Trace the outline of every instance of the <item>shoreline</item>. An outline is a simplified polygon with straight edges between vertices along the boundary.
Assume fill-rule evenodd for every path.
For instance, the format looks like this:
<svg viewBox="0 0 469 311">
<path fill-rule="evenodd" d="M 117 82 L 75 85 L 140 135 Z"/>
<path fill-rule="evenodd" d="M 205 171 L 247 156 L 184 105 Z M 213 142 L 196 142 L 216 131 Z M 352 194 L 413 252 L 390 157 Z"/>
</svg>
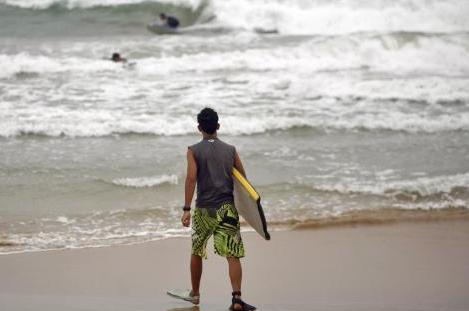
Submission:
<svg viewBox="0 0 469 311">
<path fill-rule="evenodd" d="M 379 226 L 334 227 L 321 230 L 272 231 L 272 241 L 264 241 L 254 233 L 242 233 L 248 254 L 243 261 L 244 270 L 243 297 L 263 310 L 416 310 L 467 310 L 469 306 L 467 291 L 469 287 L 469 220 L 448 220 L 428 223 L 396 223 Z M 32 252 L 0 256 L 0 309 L 5 310 L 172 310 L 177 307 L 183 310 L 194 310 L 190 305 L 170 299 L 164 293 L 171 288 L 183 288 L 189 285 L 188 263 L 190 248 L 190 238 L 171 238 L 146 243 L 108 247 L 63 250 L 59 252 Z M 229 303 L 230 290 L 225 260 L 213 254 L 209 241 L 209 259 L 205 261 L 202 283 L 202 303 L 199 309 L 208 311 L 225 310 Z"/>
<path fill-rule="evenodd" d="M 304 230 L 319 230 L 331 228 L 376 226 L 406 223 L 427 223 L 451 221 L 469 221 L 469 209 L 462 207 L 452 207 L 454 208 L 434 209 L 402 209 L 392 208 L 382 209 L 354 210 L 341 213 L 340 215 L 320 216 L 316 218 L 303 220 L 289 220 L 281 222 L 275 221 L 268 221 L 269 231 L 274 232 L 278 232 Z M 137 241 L 118 242 L 114 244 L 87 245 L 81 246 L 74 246 L 38 249 L 6 250 L 8 247 L 12 248 L 23 245 L 10 240 L 4 236 L 0 236 L 0 256 L 28 253 L 97 248 L 135 245 L 182 237 L 185 238 L 191 237 L 189 229 L 185 234 L 178 234 L 173 236 L 169 236 Z M 251 233 L 255 231 L 241 218 L 241 229 L 243 233 Z"/>
</svg>

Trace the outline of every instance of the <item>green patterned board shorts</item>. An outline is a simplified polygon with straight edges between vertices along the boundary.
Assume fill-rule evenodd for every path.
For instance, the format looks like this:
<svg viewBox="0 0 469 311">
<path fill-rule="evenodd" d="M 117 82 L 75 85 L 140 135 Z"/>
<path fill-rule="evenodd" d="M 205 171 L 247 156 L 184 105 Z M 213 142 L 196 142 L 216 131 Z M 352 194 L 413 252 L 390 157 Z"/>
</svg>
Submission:
<svg viewBox="0 0 469 311">
<path fill-rule="evenodd" d="M 239 258 L 244 257 L 244 248 L 240 232 L 240 226 L 238 213 L 233 203 L 224 203 L 219 209 L 195 208 L 192 221 L 192 254 L 205 258 L 207 258 L 206 249 L 207 242 L 212 235 L 214 236 L 214 245 L 215 253 L 224 257 L 235 257 Z"/>
</svg>

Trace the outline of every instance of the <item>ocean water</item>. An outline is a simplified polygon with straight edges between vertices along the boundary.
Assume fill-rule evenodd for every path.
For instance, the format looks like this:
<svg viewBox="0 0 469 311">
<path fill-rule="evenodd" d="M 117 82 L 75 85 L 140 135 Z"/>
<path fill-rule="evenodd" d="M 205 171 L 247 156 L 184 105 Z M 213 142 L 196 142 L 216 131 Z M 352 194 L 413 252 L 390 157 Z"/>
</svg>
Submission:
<svg viewBox="0 0 469 311">
<path fill-rule="evenodd" d="M 266 215 L 273 228 L 285 229 L 294 223 L 337 218 L 358 211 L 362 217 L 388 211 L 466 211 L 469 207 L 469 18 L 469 2 L 457 0 L 340 0 L 167 0 L 151 1 L 129 0 L 0 0 L 0 253 L 99 246 L 138 242 L 190 234 L 178 224 L 183 195 L 186 147 L 198 141 L 195 114 L 206 105 L 220 112 L 220 138 L 236 145 L 252 182 L 261 194 Z M 154 35 L 144 28 L 162 11 L 179 16 L 184 29 L 178 35 Z M 115 51 L 130 59 L 128 65 L 115 64 L 106 59 Z"/>
</svg>

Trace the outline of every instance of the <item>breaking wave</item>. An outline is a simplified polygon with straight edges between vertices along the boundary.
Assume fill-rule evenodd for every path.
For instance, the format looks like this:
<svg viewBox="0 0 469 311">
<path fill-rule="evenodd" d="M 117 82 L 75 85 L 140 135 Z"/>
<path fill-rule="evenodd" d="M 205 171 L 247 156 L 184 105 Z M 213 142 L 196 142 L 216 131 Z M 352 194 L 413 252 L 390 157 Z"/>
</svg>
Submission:
<svg viewBox="0 0 469 311">
<path fill-rule="evenodd" d="M 103 1 L 98 0 L 0 0 L 0 34 L 17 37 L 28 36 L 44 36 L 44 32 L 49 36 L 78 34 L 79 36 L 86 35 L 115 35 L 132 33 L 137 34 L 145 32 L 144 25 L 154 21 L 159 13 L 164 12 L 178 17 L 183 27 L 207 22 L 213 18 L 208 1 L 204 0 L 169 1 L 165 0 L 152 1 L 120 0 Z"/>
<path fill-rule="evenodd" d="M 331 34 L 376 31 L 384 32 L 404 30 L 422 32 L 450 32 L 467 31 L 469 27 L 469 22 L 466 17 L 469 10 L 469 3 L 456 0 L 439 1 L 435 0 L 429 1 L 420 0 L 376 1 L 329 1 L 293 0 L 289 1 L 273 0 L 264 1 L 260 0 L 222 0 L 214 1 L 215 11 L 220 21 L 235 27 L 254 29 L 258 28 L 275 30 L 283 34 Z"/>
<path fill-rule="evenodd" d="M 76 9 L 104 7 L 109 9 L 117 7 L 118 8 L 123 6 L 138 5 L 164 4 L 168 4 L 190 8 L 194 9 L 200 6 L 205 1 L 193 0 L 120 0 L 2 0 L 1 3 L 14 7 L 17 7 L 25 9 L 44 10 L 51 10 L 59 8 L 70 10 Z"/>
<path fill-rule="evenodd" d="M 372 31 L 380 31 L 385 32 L 402 30 L 424 32 L 456 32 L 469 30 L 469 22 L 466 17 L 469 10 L 469 3 L 465 1 L 451 0 L 441 1 L 433 0 L 429 1 L 419 0 L 407 1 L 403 0 L 393 1 L 328 1 L 292 0 L 288 1 L 276 0 L 216 0 L 212 1 L 194 0 L 159 0 L 153 1 L 141 0 L 2 0 L 0 4 L 25 10 L 37 10 L 53 12 L 68 10 L 78 11 L 83 9 L 92 10 L 106 10 L 115 14 L 119 14 L 125 11 L 129 14 L 136 11 L 163 9 L 175 12 L 182 16 L 188 15 L 187 9 L 195 11 L 202 6 L 210 6 L 211 15 L 218 17 L 215 23 L 230 27 L 252 30 L 258 29 L 286 34 L 330 34 Z"/>
<path fill-rule="evenodd" d="M 116 111 L 112 112 L 100 110 L 80 111 L 71 111 L 67 109 L 53 108 L 41 110 L 42 120 L 36 120 L 26 117 L 13 118 L 16 114 L 8 111 L 0 112 L 0 119 L 4 120 L 0 126 L 0 137 L 30 136 L 34 135 L 56 137 L 64 136 L 73 137 L 97 137 L 134 134 L 141 135 L 174 136 L 196 134 L 196 123 L 190 115 L 178 117 L 168 115 L 155 115 L 151 113 L 144 115 L 139 114 L 122 116 L 122 112 Z M 285 131 L 301 129 L 312 130 L 320 133 L 334 131 L 399 131 L 411 133 L 431 133 L 457 131 L 469 131 L 469 120 L 466 115 L 442 115 L 432 119 L 421 118 L 421 114 L 407 114 L 396 111 L 390 111 L 380 114 L 372 110 L 366 115 L 350 115 L 346 117 L 339 114 L 334 116 L 321 115 L 309 116 L 307 112 L 303 117 L 297 116 L 272 116 L 266 115 L 253 118 L 247 118 L 243 116 L 227 116 L 222 119 L 223 128 L 220 133 L 227 135 L 254 135 L 274 131 Z M 358 101 L 355 105 L 362 108 L 364 102 Z"/>
<path fill-rule="evenodd" d="M 131 72 L 108 61 L 75 57 L 59 58 L 23 53 L 14 55 L 0 54 L 1 71 L 0 77 L 8 85 L 14 82 L 15 88 L 6 87 L 0 97 L 3 101 L 0 113 L 0 138 L 27 135 L 89 137 L 128 134 L 161 135 L 169 136 L 195 133 L 193 102 L 203 101 L 217 105 L 224 113 L 222 133 L 234 135 L 249 135 L 304 127 L 322 131 L 338 130 L 367 131 L 400 131 L 412 133 L 432 133 L 450 131 L 469 131 L 469 95 L 467 88 L 469 69 L 467 35 L 441 36 L 396 34 L 381 36 L 335 37 L 324 40 L 316 38 L 295 48 L 281 47 L 268 51 L 261 49 L 215 53 L 198 53 L 190 55 L 142 58 Z M 242 77 L 213 81 L 216 86 L 236 95 L 236 100 L 249 103 L 257 117 L 248 118 L 238 107 L 231 105 L 232 99 L 202 98 L 199 86 L 179 76 L 191 75 L 193 71 L 206 73 L 209 77 L 214 72 L 235 71 L 242 71 Z M 79 84 L 72 83 L 59 89 L 52 88 L 58 75 L 86 81 L 96 78 L 96 92 L 91 94 L 89 87 L 78 93 Z M 328 71 L 352 73 L 363 68 L 365 80 L 359 83 L 333 78 L 329 80 L 322 75 Z M 161 87 L 153 81 L 159 79 L 159 75 L 175 76 L 174 80 L 166 80 L 166 98 L 161 98 Z M 167 105 L 167 101 L 182 95 L 193 100 L 181 100 L 177 106 Z M 36 91 L 31 92 L 35 85 L 17 84 L 16 81 L 41 82 Z M 57 106 L 49 104 L 51 97 L 65 104 Z M 91 96 L 100 105 L 88 103 Z M 378 77 L 366 81 L 366 74 Z M 133 83 L 136 77 L 143 81 L 138 84 Z M 22 100 L 21 105 L 16 101 L 20 93 Z M 271 112 L 270 105 L 276 105 L 276 110 Z M 259 72 L 263 72 L 262 79 L 258 79 Z M 122 79 L 115 79 L 117 73 Z M 262 104 L 267 100 L 269 105 Z"/>
</svg>

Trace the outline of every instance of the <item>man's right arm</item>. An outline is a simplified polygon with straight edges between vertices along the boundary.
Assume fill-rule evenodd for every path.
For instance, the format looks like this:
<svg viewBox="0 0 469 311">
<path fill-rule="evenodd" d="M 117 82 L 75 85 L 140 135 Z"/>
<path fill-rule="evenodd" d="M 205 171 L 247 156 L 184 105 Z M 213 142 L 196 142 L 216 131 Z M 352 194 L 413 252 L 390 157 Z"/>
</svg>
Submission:
<svg viewBox="0 0 469 311">
<path fill-rule="evenodd" d="M 185 184 L 185 206 L 186 206 L 190 207 L 191 205 L 195 190 L 197 178 L 197 165 L 193 151 L 190 149 L 188 149 L 187 154 L 187 172 Z"/>
<path fill-rule="evenodd" d="M 195 190 L 197 178 L 197 166 L 193 152 L 191 149 L 188 149 L 187 154 L 187 174 L 185 184 L 185 203 L 184 207 L 189 207 L 189 210 L 191 205 Z M 185 211 L 183 213 L 181 220 L 183 226 L 188 227 L 190 226 L 190 220 L 191 216 L 190 211 Z"/>
<path fill-rule="evenodd" d="M 246 179 L 246 174 L 241 160 L 237 152 L 238 151 L 235 151 L 234 166 Z"/>
</svg>

